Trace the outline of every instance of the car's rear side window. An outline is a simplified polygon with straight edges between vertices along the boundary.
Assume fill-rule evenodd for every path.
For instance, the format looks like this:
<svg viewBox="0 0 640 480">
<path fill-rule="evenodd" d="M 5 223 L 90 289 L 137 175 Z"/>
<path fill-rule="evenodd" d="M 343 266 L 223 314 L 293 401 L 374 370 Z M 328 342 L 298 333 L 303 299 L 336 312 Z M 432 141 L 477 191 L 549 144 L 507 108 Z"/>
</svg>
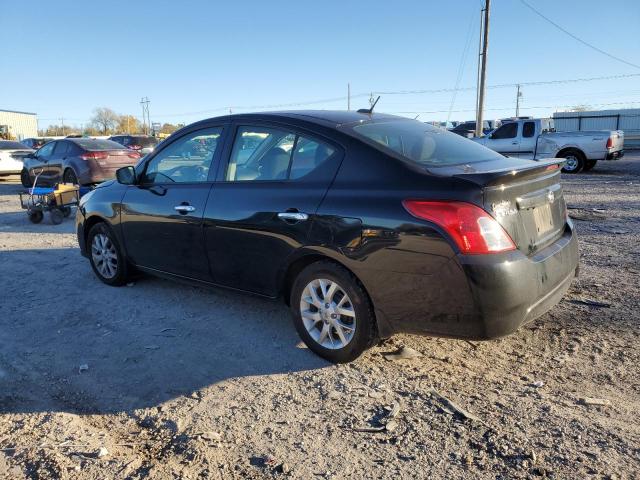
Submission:
<svg viewBox="0 0 640 480">
<path fill-rule="evenodd" d="M 533 122 L 524 122 L 523 127 L 523 137 L 525 138 L 529 138 L 534 136 L 535 130 L 535 123 Z"/>
<path fill-rule="evenodd" d="M 311 174 L 315 171 L 336 152 L 335 148 L 324 142 L 283 129 L 267 127 L 249 126 L 242 126 L 238 128 L 225 178 L 228 181 L 273 181 L 296 180 Z"/>
<path fill-rule="evenodd" d="M 470 140 L 436 127 L 414 120 L 393 119 L 376 121 L 348 126 L 355 136 L 375 146 L 383 151 L 391 151 L 399 154 L 406 159 L 421 165 L 432 166 L 470 163 L 492 159 L 503 158 L 499 154 Z"/>
</svg>

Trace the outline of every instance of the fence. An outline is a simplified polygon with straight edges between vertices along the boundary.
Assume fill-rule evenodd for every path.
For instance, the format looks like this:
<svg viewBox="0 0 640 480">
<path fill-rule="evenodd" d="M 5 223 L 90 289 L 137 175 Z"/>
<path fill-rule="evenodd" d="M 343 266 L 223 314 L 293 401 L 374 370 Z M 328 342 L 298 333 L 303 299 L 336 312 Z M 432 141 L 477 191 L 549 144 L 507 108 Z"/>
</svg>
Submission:
<svg viewBox="0 0 640 480">
<path fill-rule="evenodd" d="M 640 109 L 633 109 L 627 113 L 622 111 L 584 112 L 558 112 L 554 114 L 554 120 L 556 131 L 575 131 L 598 130 L 623 130 L 625 135 L 625 149 L 636 149 L 640 148 Z"/>
</svg>

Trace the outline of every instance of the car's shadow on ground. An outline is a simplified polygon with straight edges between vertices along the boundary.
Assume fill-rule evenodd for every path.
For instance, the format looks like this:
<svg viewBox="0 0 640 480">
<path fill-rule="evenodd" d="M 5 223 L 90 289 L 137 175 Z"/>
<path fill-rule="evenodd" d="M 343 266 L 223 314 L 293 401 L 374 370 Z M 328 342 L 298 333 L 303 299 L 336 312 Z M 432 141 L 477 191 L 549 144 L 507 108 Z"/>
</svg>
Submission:
<svg viewBox="0 0 640 480">
<path fill-rule="evenodd" d="M 48 411 L 62 411 L 78 413 L 110 413 L 154 406 L 178 396 L 189 396 L 198 390 L 235 377 L 269 375 L 325 367 L 329 365 L 306 349 L 297 347 L 299 340 L 286 307 L 282 303 L 218 289 L 210 290 L 147 277 L 140 277 L 134 285 L 117 288 L 106 286 L 95 278 L 87 261 L 81 257 L 77 248 L 43 250 L 18 250 L 0 252 L 0 264 L 4 273 L 0 278 L 3 299 L 0 309 L 0 413 Z"/>
<path fill-rule="evenodd" d="M 57 233 L 59 234 L 75 232 L 75 207 L 73 207 L 69 216 L 63 219 L 63 223 L 56 225 L 52 223 L 49 212 L 43 212 L 43 218 L 41 222 L 36 224 L 30 221 L 27 214 L 27 210 L 21 210 L 18 202 L 16 211 L 0 213 L 0 233 L 7 232 L 15 234 L 18 233 Z"/>
</svg>

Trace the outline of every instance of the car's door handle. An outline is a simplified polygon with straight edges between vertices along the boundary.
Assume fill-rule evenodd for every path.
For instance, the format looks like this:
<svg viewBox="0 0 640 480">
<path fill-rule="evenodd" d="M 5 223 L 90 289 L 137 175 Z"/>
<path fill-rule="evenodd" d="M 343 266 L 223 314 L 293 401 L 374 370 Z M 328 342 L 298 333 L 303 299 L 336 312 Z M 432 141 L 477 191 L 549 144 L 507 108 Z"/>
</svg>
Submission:
<svg viewBox="0 0 640 480">
<path fill-rule="evenodd" d="M 308 214 L 300 212 L 281 212 L 277 214 L 278 218 L 279 218 L 285 221 L 304 221 L 308 219 Z"/>
<path fill-rule="evenodd" d="M 512 145 L 517 145 L 518 144 L 517 140 L 516 142 L 512 142 Z"/>
<path fill-rule="evenodd" d="M 197 209 L 193 206 L 189 205 L 176 205 L 178 206 L 174 206 L 174 210 L 179 212 L 182 213 L 186 213 L 195 211 Z"/>
</svg>

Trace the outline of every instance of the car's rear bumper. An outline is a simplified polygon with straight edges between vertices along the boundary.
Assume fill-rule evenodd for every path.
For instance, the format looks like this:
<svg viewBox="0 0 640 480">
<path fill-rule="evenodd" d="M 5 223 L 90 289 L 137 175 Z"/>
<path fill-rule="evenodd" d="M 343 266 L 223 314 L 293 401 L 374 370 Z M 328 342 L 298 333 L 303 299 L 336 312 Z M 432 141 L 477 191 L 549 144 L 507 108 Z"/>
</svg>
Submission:
<svg viewBox="0 0 640 480">
<path fill-rule="evenodd" d="M 370 292 L 374 303 L 382 336 L 387 336 L 393 333 L 409 333 L 481 340 L 500 337 L 514 332 L 522 325 L 544 314 L 560 301 L 578 272 L 578 246 L 575 234 L 571 225 L 567 225 L 565 232 L 555 243 L 528 257 L 519 251 L 490 255 L 458 255 L 442 266 L 437 275 L 412 275 L 389 272 L 385 277 L 389 292 Z"/>
<path fill-rule="evenodd" d="M 607 160 L 616 160 L 622 158 L 624 155 L 624 150 L 619 150 L 619 151 L 607 153 L 606 157 L 604 158 Z"/>
</svg>

